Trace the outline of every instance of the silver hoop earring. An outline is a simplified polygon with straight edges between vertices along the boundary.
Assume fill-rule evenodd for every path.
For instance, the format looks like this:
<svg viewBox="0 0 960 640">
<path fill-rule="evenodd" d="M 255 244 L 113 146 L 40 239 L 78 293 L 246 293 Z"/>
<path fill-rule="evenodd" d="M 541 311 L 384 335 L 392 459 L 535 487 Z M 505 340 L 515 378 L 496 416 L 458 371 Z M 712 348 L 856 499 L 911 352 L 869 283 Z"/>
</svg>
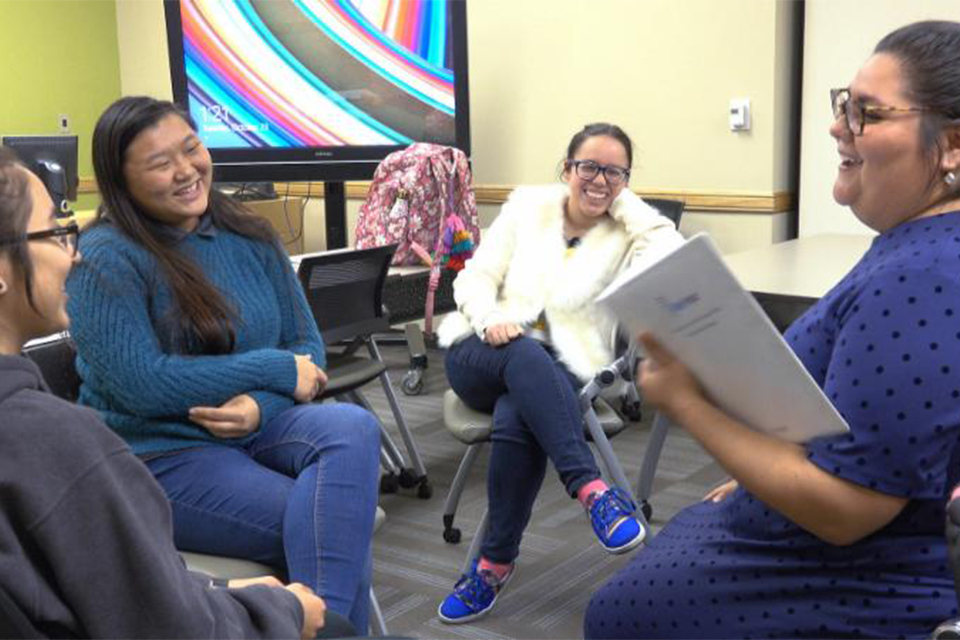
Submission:
<svg viewBox="0 0 960 640">
<path fill-rule="evenodd" d="M 957 181 L 957 175 L 952 171 L 950 171 L 945 174 L 944 178 L 944 182 L 949 186 L 954 186 Z"/>
</svg>

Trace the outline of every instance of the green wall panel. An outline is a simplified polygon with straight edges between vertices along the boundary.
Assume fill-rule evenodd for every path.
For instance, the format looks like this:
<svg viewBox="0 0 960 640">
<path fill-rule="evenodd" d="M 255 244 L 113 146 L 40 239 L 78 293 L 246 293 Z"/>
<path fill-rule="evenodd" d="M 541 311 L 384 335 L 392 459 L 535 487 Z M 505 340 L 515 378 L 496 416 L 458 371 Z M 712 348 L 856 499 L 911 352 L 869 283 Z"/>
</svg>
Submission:
<svg viewBox="0 0 960 640">
<path fill-rule="evenodd" d="M 93 177 L 90 155 L 90 141 L 96 119 L 105 107 L 121 95 L 115 0 L 0 0 L 0 20 L 4 34 L 0 41 L 0 96 L 0 134 L 34 134 L 51 135 L 59 133 L 58 114 L 67 114 L 71 132 L 79 135 L 79 174 L 84 177 Z M 94 206 L 95 197 L 81 197 L 78 209 Z"/>
</svg>

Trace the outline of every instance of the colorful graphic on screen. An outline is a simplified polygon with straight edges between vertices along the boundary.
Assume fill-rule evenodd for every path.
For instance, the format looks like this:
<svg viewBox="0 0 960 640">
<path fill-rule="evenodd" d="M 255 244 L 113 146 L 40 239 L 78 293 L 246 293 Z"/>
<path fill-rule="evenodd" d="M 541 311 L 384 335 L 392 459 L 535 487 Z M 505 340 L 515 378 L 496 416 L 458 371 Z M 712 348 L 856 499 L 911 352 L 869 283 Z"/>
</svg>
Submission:
<svg viewBox="0 0 960 640">
<path fill-rule="evenodd" d="M 448 3 L 441 0 L 184 0 L 180 3 L 189 107 L 206 145 L 217 148 L 287 148 L 332 146 L 403 145 L 422 140 L 455 144 L 454 93 Z"/>
</svg>

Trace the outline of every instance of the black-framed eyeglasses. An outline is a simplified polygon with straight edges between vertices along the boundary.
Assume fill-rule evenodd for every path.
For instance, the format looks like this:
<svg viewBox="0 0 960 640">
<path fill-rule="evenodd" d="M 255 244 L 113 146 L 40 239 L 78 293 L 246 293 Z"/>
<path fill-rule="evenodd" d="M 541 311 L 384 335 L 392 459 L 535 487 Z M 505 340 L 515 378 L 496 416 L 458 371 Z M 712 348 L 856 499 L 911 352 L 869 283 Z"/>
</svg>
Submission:
<svg viewBox="0 0 960 640">
<path fill-rule="evenodd" d="M 619 184 L 630 178 L 630 170 L 616 165 L 602 165 L 592 160 L 569 160 L 568 164 L 573 166 L 577 176 L 586 181 L 592 181 L 602 172 L 606 181 L 610 184 Z"/>
<path fill-rule="evenodd" d="M 76 255 L 80 230 L 79 226 L 75 221 L 68 224 L 40 231 L 27 233 L 23 238 L 13 239 L 4 239 L 0 240 L 0 245 L 4 245 L 15 244 L 22 241 L 37 241 L 49 239 L 53 239 L 59 244 L 72 256 Z"/>
<path fill-rule="evenodd" d="M 869 105 L 864 104 L 861 100 L 853 100 L 848 88 L 830 89 L 831 108 L 835 120 L 843 116 L 849 129 L 854 136 L 861 136 L 867 121 L 876 121 L 876 114 L 898 112 L 927 112 L 932 110 L 922 107 L 904 107 Z"/>
</svg>

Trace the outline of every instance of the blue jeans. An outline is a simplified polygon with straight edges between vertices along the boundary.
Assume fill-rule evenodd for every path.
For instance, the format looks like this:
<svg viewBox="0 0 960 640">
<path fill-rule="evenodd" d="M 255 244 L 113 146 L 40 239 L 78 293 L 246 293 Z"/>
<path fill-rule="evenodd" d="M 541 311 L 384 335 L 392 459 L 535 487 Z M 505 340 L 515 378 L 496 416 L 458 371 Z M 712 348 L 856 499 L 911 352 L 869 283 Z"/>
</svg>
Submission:
<svg viewBox="0 0 960 640">
<path fill-rule="evenodd" d="M 510 563 L 517 557 L 523 532 L 529 521 L 535 499 L 545 475 L 547 459 L 552 462 L 569 494 L 574 497 L 583 485 L 600 477 L 600 472 L 584 436 L 584 424 L 577 395 L 581 384 L 540 342 L 527 337 L 520 337 L 503 346 L 493 347 L 473 335 L 451 346 L 446 355 L 446 370 L 451 388 L 467 405 L 476 410 L 493 413 L 492 448 L 488 471 L 488 497 L 489 527 L 481 548 L 483 557 L 497 563 Z"/>
<path fill-rule="evenodd" d="M 173 510 L 175 544 L 181 550 L 250 559 L 283 570 L 290 581 L 304 583 L 325 599 L 328 608 L 349 618 L 357 630 L 367 631 L 372 564 L 371 545 L 378 492 L 380 438 L 378 422 L 366 411 L 351 404 L 303 404 L 284 411 L 258 430 L 257 436 L 244 446 L 208 446 L 193 448 L 147 461 L 149 467 L 167 494 Z"/>
</svg>

